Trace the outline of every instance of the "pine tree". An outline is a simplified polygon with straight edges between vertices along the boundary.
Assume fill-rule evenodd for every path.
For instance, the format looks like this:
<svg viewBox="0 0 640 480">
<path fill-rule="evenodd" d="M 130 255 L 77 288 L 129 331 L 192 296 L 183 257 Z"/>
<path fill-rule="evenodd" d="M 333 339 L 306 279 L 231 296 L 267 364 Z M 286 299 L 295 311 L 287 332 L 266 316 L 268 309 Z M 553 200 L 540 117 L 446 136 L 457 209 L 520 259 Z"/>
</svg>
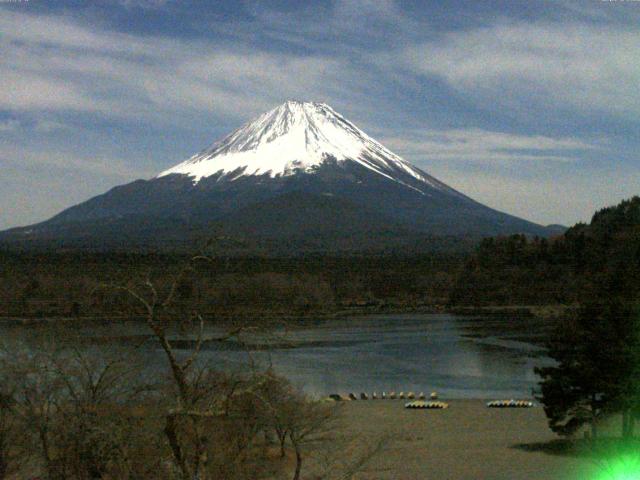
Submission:
<svg viewBox="0 0 640 480">
<path fill-rule="evenodd" d="M 607 287 L 598 288 L 599 292 L 586 301 L 574 317 L 562 323 L 548 347 L 549 356 L 558 362 L 556 366 L 535 369 L 541 379 L 541 398 L 551 429 L 562 435 L 571 435 L 583 425 L 590 423 L 593 437 L 597 436 L 597 421 L 603 414 L 622 413 L 622 433 L 625 437 L 633 435 L 633 415 L 640 403 L 640 315 L 634 302 L 624 296 L 615 281 L 609 281 Z"/>
</svg>

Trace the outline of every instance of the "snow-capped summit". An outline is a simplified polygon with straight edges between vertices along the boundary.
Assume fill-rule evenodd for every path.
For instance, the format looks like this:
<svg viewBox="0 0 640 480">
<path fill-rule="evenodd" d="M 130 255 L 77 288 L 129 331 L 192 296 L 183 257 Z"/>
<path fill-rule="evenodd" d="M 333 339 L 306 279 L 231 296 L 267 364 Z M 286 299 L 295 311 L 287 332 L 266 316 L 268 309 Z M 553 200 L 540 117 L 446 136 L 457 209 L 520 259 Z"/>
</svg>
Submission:
<svg viewBox="0 0 640 480">
<path fill-rule="evenodd" d="M 210 147 L 187 160 L 159 174 L 158 177 L 174 174 L 188 175 L 196 183 L 204 178 L 219 174 L 218 180 L 232 181 L 244 176 L 267 175 L 271 177 L 287 176 L 302 172 L 312 173 L 327 160 L 342 162 L 354 162 L 382 176 L 413 189 L 423 190 L 412 181 L 410 186 L 403 178 L 407 175 L 433 188 L 455 192 L 439 181 L 416 168 L 373 139 L 325 103 L 288 101 L 283 104 L 259 116 Z"/>
</svg>

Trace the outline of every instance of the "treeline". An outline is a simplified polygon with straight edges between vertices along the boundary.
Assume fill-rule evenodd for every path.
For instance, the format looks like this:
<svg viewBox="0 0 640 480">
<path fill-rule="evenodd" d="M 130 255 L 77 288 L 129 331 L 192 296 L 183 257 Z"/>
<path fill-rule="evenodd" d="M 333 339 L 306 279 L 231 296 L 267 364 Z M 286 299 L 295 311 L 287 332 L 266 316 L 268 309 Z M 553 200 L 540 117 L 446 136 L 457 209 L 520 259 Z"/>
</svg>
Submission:
<svg viewBox="0 0 640 480">
<path fill-rule="evenodd" d="M 571 228 L 563 235 L 552 239 L 530 238 L 521 235 L 484 239 L 463 268 L 451 293 L 451 303 L 455 305 L 525 305 L 574 304 L 581 301 L 595 286 L 614 273 L 621 282 L 638 283 L 640 262 L 640 197 L 635 197 L 616 206 L 603 209 L 596 213 L 589 224 L 580 223 Z"/>
<path fill-rule="evenodd" d="M 330 314 L 348 311 L 378 311 L 405 309 L 437 308 L 448 303 L 449 294 L 465 258 L 463 253 L 438 253 L 409 256 L 391 255 L 369 256 L 336 256 L 314 255 L 290 258 L 216 256 L 214 251 L 206 262 L 198 262 L 197 274 L 185 279 L 178 288 L 183 301 L 195 302 L 199 311 L 206 315 L 217 316 L 305 315 Z M 116 314 L 129 299 L 111 298 L 107 303 L 101 297 L 99 286 L 151 279 L 162 287 L 168 285 L 190 256 L 181 254 L 63 252 L 59 253 L 17 253 L 0 251 L 0 316 L 30 318 L 57 317 L 91 317 Z"/>
</svg>

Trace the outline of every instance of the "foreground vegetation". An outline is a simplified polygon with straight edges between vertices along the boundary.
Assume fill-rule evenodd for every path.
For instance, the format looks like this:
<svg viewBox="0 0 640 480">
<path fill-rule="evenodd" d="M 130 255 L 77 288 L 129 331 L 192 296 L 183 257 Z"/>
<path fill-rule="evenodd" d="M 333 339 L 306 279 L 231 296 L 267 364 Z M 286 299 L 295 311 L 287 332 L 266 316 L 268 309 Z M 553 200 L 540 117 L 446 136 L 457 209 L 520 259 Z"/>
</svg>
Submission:
<svg viewBox="0 0 640 480">
<path fill-rule="evenodd" d="M 104 283 L 96 286 L 96 298 L 121 314 L 144 320 L 155 344 L 126 349 L 94 345 L 70 331 L 47 325 L 34 329 L 42 335 L 22 346 L 8 338 L 0 359 L 0 478 L 95 479 L 134 479 L 159 478 L 187 480 L 281 478 L 300 479 L 306 467 L 306 478 L 351 478 L 378 449 L 382 442 L 359 445 L 341 436 L 333 427 L 337 412 L 336 406 L 310 400 L 268 369 L 263 371 L 252 368 L 235 375 L 199 361 L 206 321 L 197 309 L 199 303 L 187 288 L 201 272 L 197 265 L 211 261 L 207 256 L 198 256 L 185 263 L 167 284 L 158 284 L 145 277 L 125 283 Z M 215 340 L 222 342 L 260 328 L 244 322 Z M 172 332 L 177 329 L 195 342 L 189 350 L 177 350 Z M 159 366 L 154 351 L 160 350 L 166 362 Z"/>
<path fill-rule="evenodd" d="M 333 428 L 340 413 L 335 405 L 311 401 L 295 390 L 283 379 L 268 371 L 232 375 L 219 372 L 208 366 L 198 365 L 186 376 L 182 385 L 164 368 L 146 369 L 139 352 L 107 348 L 90 348 L 70 334 L 61 342 L 35 342 L 20 350 L 14 345 L 3 354 L 0 364 L 0 479 L 19 478 L 73 479 L 209 479 L 300 478 L 305 471 L 305 478 L 349 478 L 379 446 L 346 438 Z"/>
</svg>

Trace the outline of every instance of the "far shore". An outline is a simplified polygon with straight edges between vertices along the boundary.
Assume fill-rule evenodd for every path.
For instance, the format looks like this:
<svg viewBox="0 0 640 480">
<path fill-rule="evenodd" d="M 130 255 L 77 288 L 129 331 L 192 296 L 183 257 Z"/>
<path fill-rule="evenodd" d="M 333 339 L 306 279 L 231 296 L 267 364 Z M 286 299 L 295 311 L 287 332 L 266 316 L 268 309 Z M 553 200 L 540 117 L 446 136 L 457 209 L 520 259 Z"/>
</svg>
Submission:
<svg viewBox="0 0 640 480">
<path fill-rule="evenodd" d="M 258 311 L 213 313 L 210 317 L 220 321 L 220 326 L 225 323 L 236 324 L 241 321 L 256 320 L 268 322 L 277 321 L 340 320 L 371 315 L 440 314 L 449 314 L 463 316 L 506 316 L 520 318 L 553 319 L 576 307 L 568 305 L 523 305 L 501 306 L 412 306 L 408 307 L 388 306 L 357 307 L 331 311 L 312 311 L 302 314 L 293 314 L 282 312 Z M 100 324 L 137 320 L 143 322 L 144 318 L 133 318 L 129 316 L 113 316 L 107 317 L 85 316 L 43 316 L 41 317 L 0 317 L 0 323 L 19 325 L 35 325 L 52 322 L 74 323 L 75 322 L 87 324 L 93 322 Z"/>
</svg>

